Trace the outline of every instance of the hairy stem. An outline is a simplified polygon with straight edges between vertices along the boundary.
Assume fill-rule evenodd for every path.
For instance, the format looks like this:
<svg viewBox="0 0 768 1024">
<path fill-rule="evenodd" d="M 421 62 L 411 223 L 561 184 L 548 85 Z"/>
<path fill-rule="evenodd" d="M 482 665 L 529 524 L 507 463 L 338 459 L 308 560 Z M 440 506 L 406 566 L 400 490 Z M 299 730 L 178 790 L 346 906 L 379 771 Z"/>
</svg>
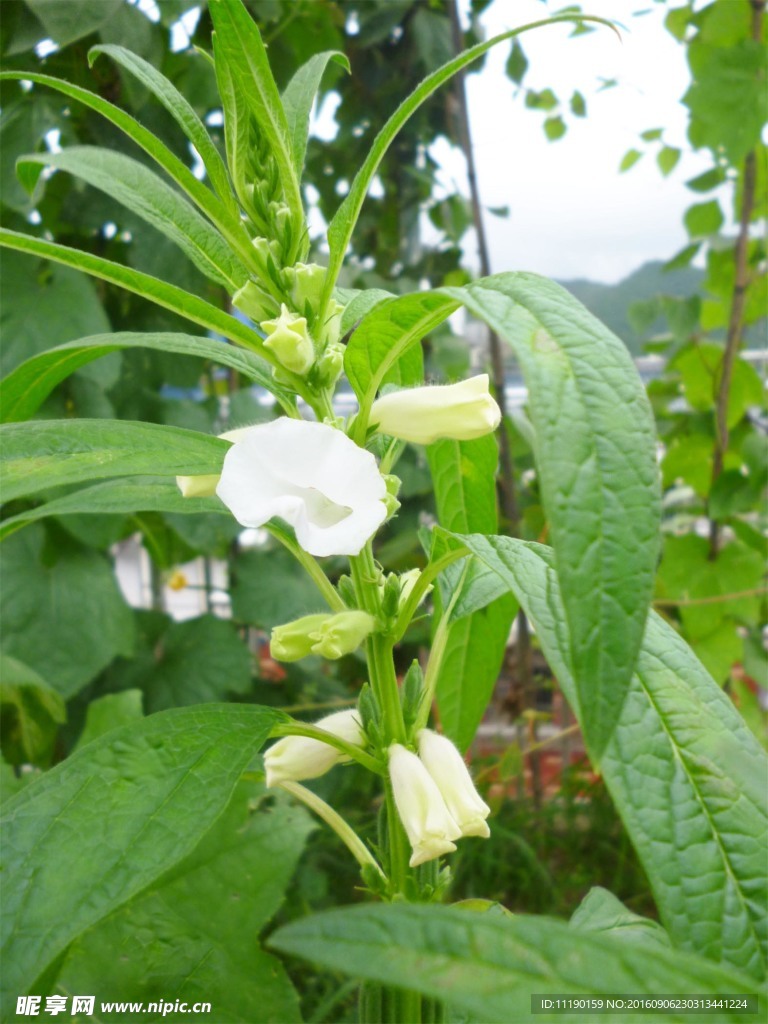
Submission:
<svg viewBox="0 0 768 1024">
<path fill-rule="evenodd" d="M 721 474 L 729 437 L 727 418 L 734 363 L 741 345 L 746 294 L 750 279 L 748 263 L 749 229 L 755 201 L 757 160 L 754 149 L 745 158 L 743 170 L 743 184 L 738 233 L 734 255 L 735 276 L 725 348 L 715 410 L 716 432 L 712 476 L 712 488 Z M 753 40 L 760 41 L 762 34 L 762 23 L 765 7 L 765 0 L 750 0 L 752 9 L 751 35 Z M 710 560 L 717 557 L 720 540 L 720 526 L 714 519 L 710 519 Z"/>
</svg>

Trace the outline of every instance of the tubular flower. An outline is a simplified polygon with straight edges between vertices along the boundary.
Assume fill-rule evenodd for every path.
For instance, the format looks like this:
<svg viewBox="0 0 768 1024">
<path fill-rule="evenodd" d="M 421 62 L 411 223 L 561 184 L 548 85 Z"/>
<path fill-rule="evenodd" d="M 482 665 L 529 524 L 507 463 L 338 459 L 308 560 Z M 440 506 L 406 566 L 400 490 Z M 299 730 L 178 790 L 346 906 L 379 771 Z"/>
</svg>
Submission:
<svg viewBox="0 0 768 1024">
<path fill-rule="evenodd" d="M 339 763 L 348 763 L 351 759 L 332 746 L 320 740 L 301 736 L 287 736 L 275 743 L 264 755 L 267 788 L 277 786 L 286 781 L 299 781 L 319 777 Z M 362 747 L 366 741 L 358 713 L 354 708 L 333 713 L 315 722 L 316 726 L 349 743 Z"/>
<path fill-rule="evenodd" d="M 377 625 L 375 619 L 366 612 L 350 610 L 334 614 L 309 615 L 273 629 L 270 642 L 270 653 L 277 661 L 288 662 L 296 661 L 311 654 L 317 654 L 329 659 L 337 659 L 356 650 Z"/>
<path fill-rule="evenodd" d="M 303 377 L 312 366 L 315 360 L 314 344 L 308 334 L 306 318 L 295 315 L 283 304 L 279 318 L 261 321 L 260 327 L 268 334 L 263 346 L 272 351 L 282 367 Z"/>
<path fill-rule="evenodd" d="M 421 387 L 391 393 L 375 401 L 371 409 L 370 421 L 380 433 L 418 444 L 430 444 L 440 439 L 472 440 L 493 432 L 500 423 L 501 415 L 497 404 L 489 392 L 489 378 L 486 373 L 452 385 Z"/>
<path fill-rule="evenodd" d="M 376 628 L 376 621 L 373 616 L 363 611 L 350 610 L 328 616 L 311 635 L 313 642 L 312 652 L 329 659 L 337 659 L 356 650 L 360 645 Z"/>
<path fill-rule="evenodd" d="M 176 482 L 184 498 L 195 497 L 206 497 L 215 495 L 220 476 L 219 474 L 206 474 L 190 476 L 176 476 Z M 234 429 L 220 434 L 220 438 L 234 442 L 246 434 L 251 428 L 246 427 Z"/>
<path fill-rule="evenodd" d="M 461 830 L 451 815 L 435 782 L 419 758 L 400 744 L 393 744 L 389 749 L 389 770 L 396 806 L 413 851 L 409 864 L 413 867 L 447 853 L 455 851 L 456 847 L 453 841 L 461 836 Z"/>
<path fill-rule="evenodd" d="M 284 417 L 247 429 L 226 454 L 216 493 L 244 527 L 260 527 L 276 515 L 294 527 L 298 543 L 306 551 L 316 556 L 358 554 L 366 542 L 386 518 L 386 487 L 372 454 L 358 447 L 344 433 L 327 425 Z"/>
<path fill-rule="evenodd" d="M 490 809 L 479 796 L 460 752 L 448 738 L 428 729 L 423 729 L 418 733 L 419 754 L 421 761 L 437 786 L 451 815 L 460 829 L 462 836 L 478 836 L 486 838 L 491 834 L 485 819 L 490 815 Z"/>
<path fill-rule="evenodd" d="M 276 660 L 282 662 L 292 662 L 297 661 L 312 654 L 315 642 L 313 638 L 319 628 L 329 616 L 326 612 L 313 615 L 308 615 L 283 625 L 277 626 L 272 629 L 270 640 L 270 655 Z"/>
</svg>

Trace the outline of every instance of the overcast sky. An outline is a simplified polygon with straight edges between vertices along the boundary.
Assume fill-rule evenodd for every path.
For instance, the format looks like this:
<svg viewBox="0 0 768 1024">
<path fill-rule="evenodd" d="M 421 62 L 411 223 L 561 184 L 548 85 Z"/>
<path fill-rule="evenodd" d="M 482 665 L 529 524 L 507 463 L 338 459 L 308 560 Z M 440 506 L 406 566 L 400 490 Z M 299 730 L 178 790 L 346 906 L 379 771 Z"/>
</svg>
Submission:
<svg viewBox="0 0 768 1024">
<path fill-rule="evenodd" d="M 471 124 L 483 204 L 511 207 L 508 220 L 486 215 L 493 271 L 531 270 L 559 278 L 585 277 L 606 282 L 618 281 L 647 260 L 669 258 L 686 243 L 682 214 L 693 198 L 683 182 L 711 165 L 704 153 L 686 154 L 686 111 L 679 101 L 690 82 L 684 50 L 662 26 L 668 6 L 646 0 L 584 0 L 584 11 L 624 22 L 621 43 L 608 28 L 570 40 L 568 27 L 548 27 L 527 33 L 521 38 L 530 65 L 523 84 L 536 90 L 549 86 L 566 102 L 576 88 L 587 98 L 587 118 L 567 117 L 569 132 L 555 144 L 546 141 L 540 112 L 526 110 L 504 70 L 510 44 L 502 43 L 491 52 L 481 73 L 467 77 Z M 626 150 L 637 146 L 640 131 L 663 126 L 665 143 L 683 147 L 683 157 L 669 178 L 662 177 L 655 163 L 655 150 L 623 175 L 617 169 Z M 488 36 L 545 16 L 548 8 L 539 0 L 495 0 L 482 19 Z M 446 181 L 467 182 L 461 156 L 442 144 L 438 150 Z M 618 79 L 617 86 L 598 93 L 601 79 Z M 470 262 L 476 259 L 473 238 L 466 245 Z M 643 8 L 648 12 L 639 18 L 632 13 Z"/>
</svg>

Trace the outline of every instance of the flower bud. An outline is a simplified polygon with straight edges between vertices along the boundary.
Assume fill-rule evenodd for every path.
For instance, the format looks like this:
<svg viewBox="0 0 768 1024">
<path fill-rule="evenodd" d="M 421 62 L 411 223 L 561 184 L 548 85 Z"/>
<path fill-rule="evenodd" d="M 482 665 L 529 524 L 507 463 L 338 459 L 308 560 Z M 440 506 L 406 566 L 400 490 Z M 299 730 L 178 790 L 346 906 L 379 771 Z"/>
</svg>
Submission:
<svg viewBox="0 0 768 1024">
<path fill-rule="evenodd" d="M 297 263 L 287 272 L 292 283 L 290 295 L 294 308 L 304 313 L 307 306 L 313 312 L 318 308 L 326 276 L 326 268 L 314 263 L 310 264 Z"/>
<path fill-rule="evenodd" d="M 273 628 L 270 641 L 270 653 L 276 661 L 293 662 L 312 654 L 335 660 L 356 650 L 377 625 L 375 619 L 366 612 L 351 610 L 334 614 L 326 613 L 305 616 L 294 621 Z"/>
<path fill-rule="evenodd" d="M 436 784 L 419 758 L 400 744 L 393 744 L 389 749 L 389 770 L 396 806 L 413 851 L 409 864 L 413 867 L 455 850 L 454 840 L 460 837 L 461 831 L 449 812 Z"/>
<path fill-rule="evenodd" d="M 184 498 L 214 496 L 220 479 L 220 474 L 203 474 L 191 476 L 176 476 L 176 482 Z M 231 430 L 218 435 L 222 439 L 234 442 L 246 434 L 251 429 L 246 427 Z"/>
<path fill-rule="evenodd" d="M 282 303 L 280 316 L 275 319 L 261 321 L 260 326 L 267 335 L 264 346 L 274 353 L 282 367 L 301 376 L 305 375 L 313 365 L 315 357 L 314 346 L 308 333 L 306 319 L 292 314 Z"/>
<path fill-rule="evenodd" d="M 368 612 L 349 610 L 326 616 L 311 635 L 313 641 L 312 652 L 329 659 L 337 659 L 356 650 L 360 645 L 376 628 L 376 620 Z"/>
<path fill-rule="evenodd" d="M 400 608 L 406 602 L 417 583 L 421 575 L 421 569 L 415 568 L 401 575 L 400 579 L 401 583 Z M 425 590 L 419 603 L 420 605 L 426 597 L 434 589 L 430 584 Z"/>
<path fill-rule="evenodd" d="M 341 375 L 343 369 L 344 355 L 343 347 L 335 343 L 329 345 L 320 357 L 315 365 L 315 374 L 314 378 L 318 387 L 329 388 L 335 384 Z"/>
<path fill-rule="evenodd" d="M 371 410 L 370 421 L 380 433 L 415 443 L 430 444 L 440 439 L 471 440 L 493 432 L 499 424 L 501 417 L 499 408 L 488 389 L 489 378 L 486 373 L 452 385 L 415 388 L 391 393 L 375 401 Z"/>
<path fill-rule="evenodd" d="M 418 735 L 419 753 L 421 760 L 440 792 L 451 815 L 459 827 L 462 836 L 479 836 L 487 838 L 491 833 L 485 820 L 490 813 L 490 809 L 479 796 L 461 754 L 448 738 L 428 729 L 422 729 Z"/>
<path fill-rule="evenodd" d="M 267 787 L 273 787 L 285 781 L 298 781 L 319 777 L 339 763 L 347 763 L 351 760 L 335 748 L 320 740 L 301 736 L 287 736 L 275 743 L 264 755 Z M 357 710 L 350 709 L 334 713 L 319 720 L 314 725 L 350 743 L 362 747 L 366 742 Z"/>
<path fill-rule="evenodd" d="M 314 652 L 315 636 L 318 629 L 330 616 L 324 613 L 302 617 L 297 620 L 273 628 L 270 639 L 270 655 L 276 660 L 282 662 L 293 662 L 308 656 Z"/>
<path fill-rule="evenodd" d="M 232 302 L 236 308 L 250 318 L 253 322 L 258 323 L 266 319 L 274 313 L 276 302 L 269 295 L 260 289 L 256 283 L 250 280 L 233 295 Z"/>
<path fill-rule="evenodd" d="M 342 317 L 345 307 L 334 300 L 330 300 L 323 323 L 318 328 L 318 333 L 321 341 L 325 344 L 334 344 L 338 342 L 341 334 L 341 325 Z"/>
</svg>

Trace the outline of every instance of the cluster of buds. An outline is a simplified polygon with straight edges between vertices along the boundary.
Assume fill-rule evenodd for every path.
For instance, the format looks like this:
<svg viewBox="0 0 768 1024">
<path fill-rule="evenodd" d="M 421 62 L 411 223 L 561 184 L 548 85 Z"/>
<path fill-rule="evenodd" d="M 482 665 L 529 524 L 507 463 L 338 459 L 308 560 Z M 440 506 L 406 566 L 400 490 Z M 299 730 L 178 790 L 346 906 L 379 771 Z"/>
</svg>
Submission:
<svg viewBox="0 0 768 1024">
<path fill-rule="evenodd" d="M 461 754 L 448 738 L 428 729 L 423 729 L 417 734 L 418 756 L 400 744 L 393 744 L 389 750 L 389 771 L 397 810 L 412 848 L 410 866 L 414 867 L 456 849 L 455 840 L 467 836 L 489 837 L 490 833 L 486 820 L 491 811 L 478 794 Z"/>
<path fill-rule="evenodd" d="M 260 280 L 250 280 L 233 295 L 233 305 L 257 324 L 265 336 L 265 348 L 272 352 L 278 365 L 290 373 L 306 379 L 314 389 L 323 390 L 332 388 L 342 373 L 344 350 L 339 341 L 344 306 L 331 299 L 321 317 L 320 312 L 326 269 L 318 264 L 297 263 L 290 267 L 281 268 L 282 251 L 278 243 L 257 237 L 253 244 Z"/>
<path fill-rule="evenodd" d="M 392 744 L 388 751 L 388 770 L 397 810 L 412 848 L 410 866 L 414 867 L 457 849 L 454 841 L 467 836 L 489 837 L 490 833 L 486 820 L 491 811 L 478 794 L 461 754 L 450 740 L 429 729 L 422 729 L 417 733 L 418 755 L 400 744 Z M 288 736 L 278 741 L 265 755 L 267 787 L 319 777 L 338 764 L 348 762 L 351 758 L 334 746 L 319 739 L 300 736 Z M 335 712 L 319 720 L 315 727 L 363 750 L 368 742 L 358 710 Z"/>
</svg>

